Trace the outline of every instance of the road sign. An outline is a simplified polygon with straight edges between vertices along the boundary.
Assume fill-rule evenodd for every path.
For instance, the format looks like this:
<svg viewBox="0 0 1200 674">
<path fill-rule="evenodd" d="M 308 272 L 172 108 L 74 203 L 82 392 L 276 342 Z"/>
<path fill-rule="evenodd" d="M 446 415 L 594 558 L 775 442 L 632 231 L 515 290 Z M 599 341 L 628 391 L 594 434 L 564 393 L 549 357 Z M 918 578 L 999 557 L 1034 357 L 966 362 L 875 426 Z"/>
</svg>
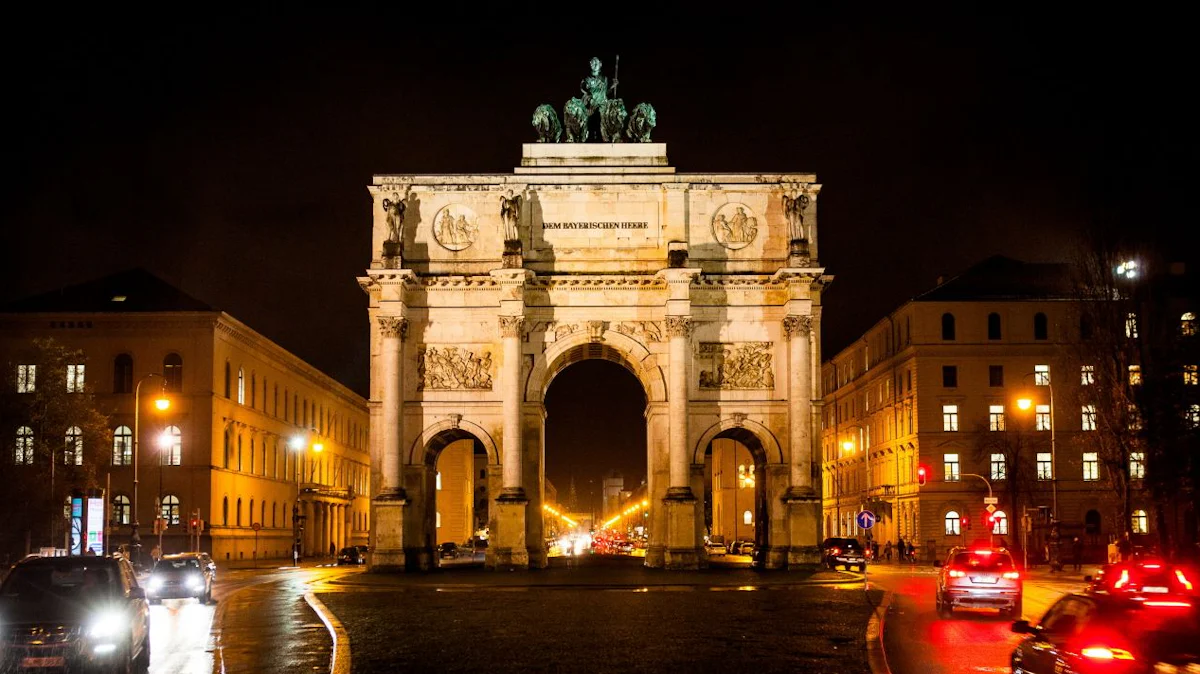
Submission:
<svg viewBox="0 0 1200 674">
<path fill-rule="evenodd" d="M 989 514 L 994 513 L 995 513 L 997 509 L 995 505 L 989 504 L 988 504 L 986 508 L 986 509 Z"/>
<path fill-rule="evenodd" d="M 998 505 L 998 497 L 992 497 L 984 497 L 983 501 L 985 505 Z"/>
<path fill-rule="evenodd" d="M 876 515 L 872 512 L 868 510 L 863 510 L 858 513 L 856 517 L 856 521 L 859 527 L 863 529 L 868 530 L 872 528 L 876 522 Z"/>
</svg>

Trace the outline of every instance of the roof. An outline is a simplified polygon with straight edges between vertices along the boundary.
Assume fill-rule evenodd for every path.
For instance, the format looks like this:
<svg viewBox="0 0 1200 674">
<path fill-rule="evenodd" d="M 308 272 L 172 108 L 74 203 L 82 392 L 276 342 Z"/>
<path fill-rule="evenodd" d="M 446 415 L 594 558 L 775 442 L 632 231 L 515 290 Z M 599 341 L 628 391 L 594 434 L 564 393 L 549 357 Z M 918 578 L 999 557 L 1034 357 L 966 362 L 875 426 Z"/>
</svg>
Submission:
<svg viewBox="0 0 1200 674">
<path fill-rule="evenodd" d="M 58 290 L 12 302 L 0 307 L 0 313 L 109 312 L 213 312 L 217 309 L 191 296 L 144 269 L 139 268 L 120 272 L 95 280 L 62 288 Z"/>
<path fill-rule="evenodd" d="M 1070 266 L 1064 263 L 1031 263 L 997 255 L 976 264 L 957 276 L 914 298 L 915 302 L 1011 300 L 1067 299 L 1074 297 Z"/>
</svg>

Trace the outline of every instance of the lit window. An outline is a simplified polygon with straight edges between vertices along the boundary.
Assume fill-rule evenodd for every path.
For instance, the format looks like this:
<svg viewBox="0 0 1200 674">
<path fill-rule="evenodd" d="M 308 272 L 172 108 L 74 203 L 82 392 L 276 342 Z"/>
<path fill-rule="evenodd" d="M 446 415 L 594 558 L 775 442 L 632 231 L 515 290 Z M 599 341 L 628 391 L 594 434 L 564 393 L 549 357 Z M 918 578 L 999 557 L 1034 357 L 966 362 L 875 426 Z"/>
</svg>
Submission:
<svg viewBox="0 0 1200 674">
<path fill-rule="evenodd" d="M 1007 477 L 1007 472 L 1006 459 L 1004 453 L 991 453 L 990 458 L 990 480 L 1005 480 Z"/>
<path fill-rule="evenodd" d="M 1099 469 L 1098 454 L 1094 452 L 1085 452 L 1083 455 L 1083 479 L 1087 481 L 1099 480 Z"/>
<path fill-rule="evenodd" d="M 1140 365 L 1130 365 L 1128 368 L 1129 385 L 1134 386 L 1141 385 L 1142 381 L 1141 374 Z"/>
<path fill-rule="evenodd" d="M 1136 432 L 1141 430 L 1142 426 L 1140 413 L 1137 405 L 1133 403 L 1129 403 L 1127 408 L 1128 410 L 1127 424 L 1128 430 Z"/>
<path fill-rule="evenodd" d="M 959 469 L 959 456 L 957 453 L 949 454 L 944 454 L 944 479 L 947 481 L 959 481 L 960 476 Z"/>
<path fill-rule="evenodd" d="M 36 387 L 36 365 L 31 364 L 29 365 L 17 365 L 17 393 L 31 393 L 35 391 Z"/>
<path fill-rule="evenodd" d="M 954 432 L 958 431 L 958 405 L 943 405 L 943 430 L 947 432 Z"/>
<path fill-rule="evenodd" d="M 1181 315 L 1181 324 L 1180 328 L 1182 336 L 1192 336 L 1196 334 L 1195 315 L 1193 312 L 1187 312 Z"/>
<path fill-rule="evenodd" d="M 1035 373 L 1035 385 L 1040 386 L 1046 386 L 1050 384 L 1050 369 L 1049 365 L 1035 365 L 1034 371 Z"/>
<path fill-rule="evenodd" d="M 1052 471 L 1052 453 L 1036 453 L 1036 468 L 1038 480 L 1051 480 L 1053 476 Z"/>
<path fill-rule="evenodd" d="M 440 511 L 436 513 L 436 528 L 440 528 L 441 526 L 441 516 Z"/>
<path fill-rule="evenodd" d="M 1081 410 L 1082 430 L 1087 431 L 1095 431 L 1097 428 L 1097 414 L 1095 404 L 1083 405 Z"/>
<path fill-rule="evenodd" d="M 1051 421 L 1050 406 L 1040 404 L 1035 406 L 1035 428 L 1039 431 L 1047 431 L 1051 429 Z"/>
<path fill-rule="evenodd" d="M 989 408 L 989 431 L 1005 431 L 1005 413 L 1003 405 L 991 405 Z"/>
<path fill-rule="evenodd" d="M 1183 365 L 1183 384 L 1192 386 L 1200 384 L 1200 373 L 1197 365 Z"/>
<path fill-rule="evenodd" d="M 85 375 L 85 366 L 82 364 L 67 364 L 67 376 L 66 383 L 67 391 L 71 393 L 81 393 L 84 391 Z"/>
<path fill-rule="evenodd" d="M 743 513 L 743 524 L 748 526 L 753 525 L 753 515 L 751 510 L 745 510 Z"/>
<path fill-rule="evenodd" d="M 1127 314 L 1125 325 L 1125 330 L 1127 338 L 1138 338 L 1137 317 L 1135 313 L 1131 312 Z"/>
<path fill-rule="evenodd" d="M 65 442 L 63 458 L 64 465 L 70 465 L 83 466 L 83 435 L 81 429 L 76 426 L 72 426 L 67 429 L 65 436 Z"/>
<path fill-rule="evenodd" d="M 1131 527 L 1132 533 L 1137 534 L 1149 534 L 1148 523 L 1148 517 L 1145 510 L 1138 509 L 1133 512 L 1132 516 Z"/>
<path fill-rule="evenodd" d="M 1130 452 L 1129 478 L 1139 480 L 1145 478 L 1145 458 L 1143 452 Z"/>
<path fill-rule="evenodd" d="M 442 476 L 439 470 L 436 474 L 436 490 L 440 491 L 443 488 L 442 483 Z"/>
<path fill-rule="evenodd" d="M 947 512 L 945 516 L 945 535 L 950 536 L 957 536 L 961 534 L 960 523 L 960 517 L 958 512 L 953 510 Z"/>
<path fill-rule="evenodd" d="M 237 379 L 237 403 L 245 405 L 245 383 L 244 370 L 239 367 Z"/>
<path fill-rule="evenodd" d="M 1187 422 L 1191 428 L 1196 428 L 1200 427 L 1200 404 L 1190 404 L 1187 411 Z"/>
<path fill-rule="evenodd" d="M 14 462 L 19 465 L 32 465 L 34 461 L 34 437 L 32 429 L 27 426 L 22 426 L 17 429 L 14 457 Z"/>
<path fill-rule="evenodd" d="M 1003 511 L 996 511 L 992 516 L 993 523 L 992 532 L 995 535 L 1009 535 L 1008 519 L 1006 513 Z"/>
<path fill-rule="evenodd" d="M 180 502 L 177 496 L 173 495 L 165 495 L 160 504 L 160 517 L 165 520 L 168 525 L 176 525 L 180 524 Z"/>
<path fill-rule="evenodd" d="M 119 426 L 114 430 L 113 443 L 113 451 L 112 462 L 114 466 L 132 465 L 132 432 L 128 426 Z"/>
<path fill-rule="evenodd" d="M 128 497 L 124 495 L 116 495 L 112 500 L 112 513 L 113 523 L 119 525 L 126 525 L 130 524 L 130 501 Z"/>
<path fill-rule="evenodd" d="M 1094 378 L 1095 376 L 1095 369 L 1093 365 L 1083 365 L 1081 368 L 1081 385 L 1086 386 L 1095 384 Z"/>
<path fill-rule="evenodd" d="M 162 455 L 161 464 L 176 466 L 181 465 L 182 446 L 182 437 L 180 428 L 172 425 L 167 427 L 162 434 L 159 439 L 161 455 Z"/>
</svg>

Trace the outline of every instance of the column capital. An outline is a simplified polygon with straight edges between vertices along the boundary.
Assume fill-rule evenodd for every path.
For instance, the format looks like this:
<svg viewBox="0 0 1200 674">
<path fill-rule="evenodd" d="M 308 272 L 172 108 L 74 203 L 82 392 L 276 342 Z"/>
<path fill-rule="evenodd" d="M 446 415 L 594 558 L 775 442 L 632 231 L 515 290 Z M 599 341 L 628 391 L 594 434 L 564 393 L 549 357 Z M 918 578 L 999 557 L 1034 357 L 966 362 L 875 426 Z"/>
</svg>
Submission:
<svg viewBox="0 0 1200 674">
<path fill-rule="evenodd" d="M 807 337 L 810 333 L 812 328 L 813 318 L 811 315 L 790 315 L 783 318 L 783 327 L 785 332 L 789 338 L 802 337 Z"/>
<path fill-rule="evenodd" d="M 498 323 L 499 330 L 502 337 L 522 337 L 524 322 L 524 316 L 498 316 Z"/>
<path fill-rule="evenodd" d="M 691 316 L 684 315 L 676 316 L 667 315 L 665 319 L 665 330 L 669 338 L 678 337 L 689 337 L 694 329 L 694 324 Z"/>
<path fill-rule="evenodd" d="M 405 340 L 408 327 L 408 319 L 396 316 L 379 316 L 377 321 L 381 334 L 385 337 L 398 337 L 401 341 Z"/>
</svg>

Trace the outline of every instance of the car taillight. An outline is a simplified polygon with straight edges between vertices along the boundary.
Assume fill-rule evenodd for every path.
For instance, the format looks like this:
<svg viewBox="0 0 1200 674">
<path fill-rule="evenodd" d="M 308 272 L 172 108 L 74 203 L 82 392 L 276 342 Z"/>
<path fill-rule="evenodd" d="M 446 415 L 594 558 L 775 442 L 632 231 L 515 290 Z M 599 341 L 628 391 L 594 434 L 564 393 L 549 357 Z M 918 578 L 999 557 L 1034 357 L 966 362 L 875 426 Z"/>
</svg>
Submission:
<svg viewBox="0 0 1200 674">
<path fill-rule="evenodd" d="M 836 556 L 837 555 L 841 553 L 840 549 L 835 547 L 831 549 L 831 554 Z"/>
<path fill-rule="evenodd" d="M 1193 590 L 1193 585 L 1186 577 L 1181 570 L 1175 569 L 1175 575 L 1178 581 L 1189 591 Z"/>
<path fill-rule="evenodd" d="M 1012 571 L 1003 573 L 1003 578 L 1013 580 L 1019 579 L 1020 576 L 1018 572 Z"/>
<path fill-rule="evenodd" d="M 1134 660 L 1132 654 L 1125 650 L 1117 648 L 1113 648 L 1102 646 L 1094 646 L 1083 648 L 1080 653 L 1084 657 L 1093 660 L 1103 661 L 1114 660 Z"/>
<path fill-rule="evenodd" d="M 951 577 L 958 578 L 965 577 L 966 573 L 960 570 L 954 569 L 949 569 L 947 574 Z"/>
<path fill-rule="evenodd" d="M 1150 600 L 1143 602 L 1143 606 L 1174 608 L 1189 608 L 1193 605 L 1189 602 L 1181 601 L 1153 600 Z"/>
<path fill-rule="evenodd" d="M 1128 570 L 1123 569 L 1120 577 L 1114 584 L 1114 589 L 1119 589 L 1128 584 L 1130 579 Z"/>
</svg>

